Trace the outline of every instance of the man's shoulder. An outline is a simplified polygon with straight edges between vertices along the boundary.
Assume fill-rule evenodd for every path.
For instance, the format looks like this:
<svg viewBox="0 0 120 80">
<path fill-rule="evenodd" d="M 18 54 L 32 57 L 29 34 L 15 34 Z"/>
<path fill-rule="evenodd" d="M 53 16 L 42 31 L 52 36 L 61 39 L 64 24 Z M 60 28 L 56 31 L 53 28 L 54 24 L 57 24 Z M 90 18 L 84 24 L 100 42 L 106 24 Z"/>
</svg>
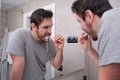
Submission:
<svg viewBox="0 0 120 80">
<path fill-rule="evenodd" d="M 111 16 L 115 17 L 113 16 L 119 13 L 120 13 L 120 8 L 114 8 L 112 9 L 111 9 L 107 11 L 104 12 L 103 17 L 108 17 L 110 16 L 113 17 Z"/>
<path fill-rule="evenodd" d="M 30 31 L 31 30 L 23 28 L 19 28 L 13 31 L 13 33 L 17 35 L 20 35 L 26 33 Z"/>
<path fill-rule="evenodd" d="M 9 37 L 19 37 L 19 38 L 27 35 L 25 34 L 28 33 L 30 30 L 29 29 L 19 28 L 15 30 L 10 33 L 9 32 Z"/>
<path fill-rule="evenodd" d="M 115 20 L 118 20 L 120 17 L 120 8 L 114 8 L 112 9 L 111 9 L 107 11 L 104 12 L 101 18 L 101 24 L 104 20 L 104 22 L 109 23 Z M 119 17 L 119 18 L 118 19 L 118 17 Z"/>
<path fill-rule="evenodd" d="M 29 30 L 24 28 L 23 28 L 19 28 L 14 31 L 16 32 L 25 32 Z"/>
</svg>

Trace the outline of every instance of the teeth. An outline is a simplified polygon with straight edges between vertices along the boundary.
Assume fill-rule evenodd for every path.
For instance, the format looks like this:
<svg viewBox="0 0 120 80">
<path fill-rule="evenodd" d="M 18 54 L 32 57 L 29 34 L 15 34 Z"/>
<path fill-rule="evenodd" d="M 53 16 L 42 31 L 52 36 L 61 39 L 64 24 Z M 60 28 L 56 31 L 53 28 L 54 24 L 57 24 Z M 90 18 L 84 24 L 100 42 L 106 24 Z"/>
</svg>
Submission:
<svg viewBox="0 0 120 80">
<path fill-rule="evenodd" d="M 45 38 L 47 42 L 48 40 L 50 37 L 51 36 L 46 36 Z"/>
</svg>

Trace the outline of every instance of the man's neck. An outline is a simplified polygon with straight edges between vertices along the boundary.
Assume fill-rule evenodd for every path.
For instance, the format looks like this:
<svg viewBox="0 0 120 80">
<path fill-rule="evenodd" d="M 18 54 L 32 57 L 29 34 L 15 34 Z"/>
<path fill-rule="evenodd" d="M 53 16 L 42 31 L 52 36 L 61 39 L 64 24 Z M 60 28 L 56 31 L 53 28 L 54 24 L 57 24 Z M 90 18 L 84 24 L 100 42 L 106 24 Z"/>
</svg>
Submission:
<svg viewBox="0 0 120 80">
<path fill-rule="evenodd" d="M 96 15 L 95 14 L 94 22 L 94 26 L 96 33 L 98 33 L 99 23 L 100 25 L 100 20 L 101 18 Z"/>
<path fill-rule="evenodd" d="M 31 31 L 32 37 L 37 41 L 42 41 L 38 38 L 37 37 L 37 33 L 36 33 L 33 31 Z"/>
</svg>

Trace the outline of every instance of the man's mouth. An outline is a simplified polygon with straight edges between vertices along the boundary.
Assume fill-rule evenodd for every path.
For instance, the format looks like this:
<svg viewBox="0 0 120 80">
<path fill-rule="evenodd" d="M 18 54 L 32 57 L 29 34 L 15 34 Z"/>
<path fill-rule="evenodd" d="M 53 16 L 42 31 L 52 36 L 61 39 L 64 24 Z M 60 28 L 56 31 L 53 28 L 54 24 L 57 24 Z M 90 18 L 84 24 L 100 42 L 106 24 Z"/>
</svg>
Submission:
<svg viewBox="0 0 120 80">
<path fill-rule="evenodd" d="M 50 37 L 51 36 L 45 36 L 45 41 L 48 41 Z"/>
</svg>

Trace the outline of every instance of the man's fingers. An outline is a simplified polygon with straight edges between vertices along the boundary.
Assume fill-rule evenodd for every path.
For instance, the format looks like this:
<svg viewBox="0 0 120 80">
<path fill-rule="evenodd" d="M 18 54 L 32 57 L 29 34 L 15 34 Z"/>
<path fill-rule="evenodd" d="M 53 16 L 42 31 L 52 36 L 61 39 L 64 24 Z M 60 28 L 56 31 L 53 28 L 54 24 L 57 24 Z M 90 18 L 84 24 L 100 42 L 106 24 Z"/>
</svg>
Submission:
<svg viewBox="0 0 120 80">
<path fill-rule="evenodd" d="M 55 39 L 56 42 L 64 42 L 64 40 L 63 36 L 59 35 L 56 35 L 54 39 Z"/>
</svg>

